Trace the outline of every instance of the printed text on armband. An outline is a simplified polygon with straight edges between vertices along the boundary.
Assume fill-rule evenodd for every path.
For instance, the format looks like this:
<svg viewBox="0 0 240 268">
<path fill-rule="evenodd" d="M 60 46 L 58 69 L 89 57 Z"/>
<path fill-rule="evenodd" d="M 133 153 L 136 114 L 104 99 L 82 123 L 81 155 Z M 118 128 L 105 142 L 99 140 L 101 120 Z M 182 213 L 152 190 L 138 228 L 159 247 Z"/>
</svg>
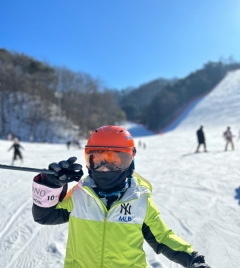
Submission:
<svg viewBox="0 0 240 268">
<path fill-rule="evenodd" d="M 32 187 L 32 191 L 33 193 L 38 195 L 42 197 L 44 197 L 46 195 L 46 191 L 45 190 L 34 187 Z"/>
</svg>

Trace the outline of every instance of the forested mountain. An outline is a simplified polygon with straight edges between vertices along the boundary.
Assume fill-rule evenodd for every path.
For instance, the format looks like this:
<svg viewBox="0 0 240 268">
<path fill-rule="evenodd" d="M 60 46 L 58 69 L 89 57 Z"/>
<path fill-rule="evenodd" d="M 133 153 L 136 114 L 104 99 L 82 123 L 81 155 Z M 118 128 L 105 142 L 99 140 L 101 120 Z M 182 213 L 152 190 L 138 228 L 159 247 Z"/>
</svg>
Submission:
<svg viewBox="0 0 240 268">
<path fill-rule="evenodd" d="M 103 86 L 101 82 L 84 73 L 74 72 L 65 68 L 57 68 L 36 60 L 23 54 L 13 53 L 4 49 L 0 49 L 0 138 L 5 138 L 9 132 L 23 140 L 27 140 L 30 135 L 38 141 L 43 139 L 49 141 L 57 141 L 62 139 L 62 133 L 65 132 L 65 137 L 72 132 L 79 137 L 88 135 L 89 131 L 93 130 L 100 125 L 109 124 L 113 124 L 117 121 L 125 118 L 124 114 L 114 100 L 112 92 Z"/>
<path fill-rule="evenodd" d="M 136 88 L 126 91 L 119 92 L 118 102 L 122 109 L 125 113 L 129 121 L 141 122 L 143 115 L 143 110 L 144 112 L 146 106 L 149 105 L 152 100 L 165 86 L 169 84 L 173 84 L 175 80 L 169 80 L 161 78 L 160 78 L 158 79 L 157 79 L 142 85 L 137 88 Z"/>
<path fill-rule="evenodd" d="M 169 84 L 164 87 L 152 100 L 150 104 L 148 105 L 142 118 L 142 123 L 146 125 L 149 129 L 158 130 L 165 126 L 165 124 L 169 122 L 179 110 L 193 99 L 202 95 L 210 92 L 225 76 L 229 71 L 239 69 L 240 65 L 239 63 L 234 63 L 224 64 L 221 62 L 210 62 L 205 64 L 203 68 L 192 73 L 185 78 L 177 81 L 173 84 Z"/>
</svg>

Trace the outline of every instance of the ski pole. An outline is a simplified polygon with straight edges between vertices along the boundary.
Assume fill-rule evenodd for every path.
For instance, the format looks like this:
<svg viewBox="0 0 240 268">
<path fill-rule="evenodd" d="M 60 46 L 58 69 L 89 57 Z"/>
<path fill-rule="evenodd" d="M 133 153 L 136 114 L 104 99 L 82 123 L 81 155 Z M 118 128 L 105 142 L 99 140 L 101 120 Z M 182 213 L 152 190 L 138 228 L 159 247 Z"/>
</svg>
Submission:
<svg viewBox="0 0 240 268">
<path fill-rule="evenodd" d="M 50 174 L 57 175 L 57 172 L 53 171 L 54 170 L 40 169 L 33 168 L 23 167 L 11 166 L 5 165 L 1 165 L 0 163 L 0 169 L 8 169 L 13 170 L 26 171 L 30 172 L 41 173 Z"/>
</svg>

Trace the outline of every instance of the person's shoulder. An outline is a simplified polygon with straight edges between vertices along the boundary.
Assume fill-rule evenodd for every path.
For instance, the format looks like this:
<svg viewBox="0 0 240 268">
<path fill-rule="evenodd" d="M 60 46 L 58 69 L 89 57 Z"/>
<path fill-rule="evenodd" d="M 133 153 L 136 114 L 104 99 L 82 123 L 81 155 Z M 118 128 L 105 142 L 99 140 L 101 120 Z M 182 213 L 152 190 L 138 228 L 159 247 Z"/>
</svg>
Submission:
<svg viewBox="0 0 240 268">
<path fill-rule="evenodd" d="M 135 171 L 134 170 L 133 176 L 137 181 L 140 187 L 141 186 L 142 186 L 146 188 L 152 192 L 152 186 L 150 182 Z"/>
</svg>

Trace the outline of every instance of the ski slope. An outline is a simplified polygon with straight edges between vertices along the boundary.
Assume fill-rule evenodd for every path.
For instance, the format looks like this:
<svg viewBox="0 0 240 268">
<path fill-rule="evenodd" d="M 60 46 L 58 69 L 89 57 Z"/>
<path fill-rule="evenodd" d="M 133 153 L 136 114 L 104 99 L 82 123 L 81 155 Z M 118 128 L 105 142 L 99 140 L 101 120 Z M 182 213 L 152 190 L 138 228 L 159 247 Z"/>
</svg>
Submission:
<svg viewBox="0 0 240 268">
<path fill-rule="evenodd" d="M 170 228 L 182 238 L 192 244 L 193 248 L 205 255 L 207 262 L 214 268 L 240 268 L 240 262 L 240 160 L 240 140 L 238 140 L 238 132 L 240 128 L 240 116 L 239 112 L 240 102 L 240 71 L 236 71 L 229 74 L 215 89 L 192 109 L 175 130 L 162 135 L 151 135 L 140 126 L 138 134 L 134 133 L 137 148 L 136 163 L 136 171 L 150 181 L 153 186 L 153 198 L 161 213 L 162 217 Z M 0 268 L 45 268 L 51 267 L 58 268 L 63 267 L 68 228 L 67 224 L 55 226 L 41 226 L 33 221 L 31 211 L 31 186 L 34 173 L 6 170 L 1 169 L 0 174 L 0 216 Z M 23 151 L 24 163 L 16 162 L 16 165 L 37 168 L 47 168 L 49 163 L 66 159 L 71 156 L 78 156 L 78 162 L 84 164 L 84 158 L 83 149 L 67 149 L 65 145 L 40 143 L 22 143 L 25 150 Z M 150 267 L 167 268 L 180 268 L 181 266 L 171 262 L 162 255 L 156 255 L 148 246 L 144 244 Z M 203 123 L 207 141 L 208 153 L 193 154 L 197 146 L 195 131 Z M 236 135 L 234 141 L 236 150 L 224 152 L 225 142 L 222 137 L 222 133 L 229 124 Z M 0 140 L 0 164 L 11 165 L 12 152 L 6 152 L 11 145 L 10 141 Z M 138 146 L 139 139 L 146 144 L 146 150 Z M 87 174 L 85 167 L 83 172 Z"/>
<path fill-rule="evenodd" d="M 225 78 L 208 94 L 195 100 L 174 121 L 164 129 L 165 132 L 171 130 L 175 128 L 187 130 L 186 129 L 198 128 L 199 124 L 203 124 L 207 129 L 212 128 L 216 129 L 216 128 L 220 129 L 229 125 L 234 128 L 240 128 L 240 105 L 240 70 L 236 70 L 238 71 L 229 72 Z"/>
</svg>

